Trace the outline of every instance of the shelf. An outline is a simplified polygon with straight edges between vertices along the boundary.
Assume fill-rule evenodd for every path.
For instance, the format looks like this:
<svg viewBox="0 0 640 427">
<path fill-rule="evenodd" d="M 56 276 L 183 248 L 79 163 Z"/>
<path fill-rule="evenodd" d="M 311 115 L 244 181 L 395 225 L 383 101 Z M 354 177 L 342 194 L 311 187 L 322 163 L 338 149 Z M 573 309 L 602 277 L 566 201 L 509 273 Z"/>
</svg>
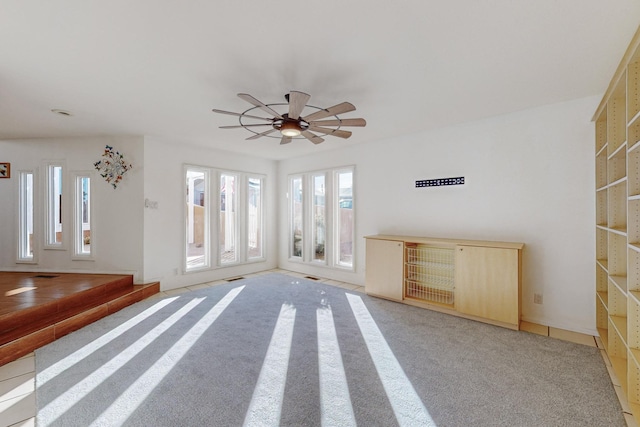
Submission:
<svg viewBox="0 0 640 427">
<path fill-rule="evenodd" d="M 617 286 L 620 291 L 626 294 L 627 290 L 627 277 L 625 276 L 609 276 L 609 279 Z"/>
<path fill-rule="evenodd" d="M 626 348 L 627 332 L 627 318 L 619 316 L 610 316 L 610 318 L 623 343 Z"/>
<path fill-rule="evenodd" d="M 598 329 L 602 329 L 606 330 L 608 327 L 608 315 L 606 305 L 607 297 L 607 293 L 601 291 L 596 298 L 596 326 Z"/>
<path fill-rule="evenodd" d="M 626 235 L 622 234 L 617 234 L 612 230 L 608 236 L 608 266 L 607 270 L 610 276 L 627 276 L 627 242 Z"/>
<path fill-rule="evenodd" d="M 605 348 L 605 350 L 608 354 L 608 329 L 599 327 L 598 326 L 597 330 L 603 344 Z"/>
<path fill-rule="evenodd" d="M 623 177 L 618 179 L 608 184 L 608 188 L 611 188 L 618 185 L 621 185 L 627 181 L 627 177 L 625 176 Z"/>
<path fill-rule="evenodd" d="M 627 175 L 626 164 L 627 159 L 626 156 L 626 144 L 622 144 L 608 159 L 607 164 L 607 174 L 609 183 L 617 183 L 626 180 Z"/>
<path fill-rule="evenodd" d="M 629 127 L 636 123 L 637 123 L 640 116 L 640 64 L 637 60 L 630 62 L 627 66 L 627 82 L 626 86 L 627 102 L 627 120 Z"/>
<path fill-rule="evenodd" d="M 628 146 L 628 154 L 634 152 L 640 148 L 640 141 L 636 141 L 634 144 L 633 140 L 629 140 L 631 141 L 629 148 Z M 639 122 L 638 124 L 640 124 Z"/>
<path fill-rule="evenodd" d="M 609 231 L 618 235 L 625 237 L 627 236 L 626 228 L 622 226 L 618 226 L 620 227 L 609 227 L 608 230 Z"/>
<path fill-rule="evenodd" d="M 627 290 L 636 291 L 640 291 L 640 253 L 635 249 L 628 249 L 628 265 L 627 278 L 628 276 L 627 285 Z"/>
<path fill-rule="evenodd" d="M 628 127 L 631 127 L 638 122 L 638 118 L 640 118 L 640 111 L 637 111 L 634 116 L 630 119 L 628 123 Z"/>
<path fill-rule="evenodd" d="M 597 291 L 596 294 L 604 306 L 605 310 L 607 306 L 608 296 L 608 292 L 604 291 Z"/>
<path fill-rule="evenodd" d="M 607 307 L 608 313 L 610 317 L 627 317 L 627 297 L 626 292 L 623 292 L 614 282 L 610 280 L 608 288 L 608 300 Z"/>
<path fill-rule="evenodd" d="M 628 195 L 630 199 L 640 198 L 640 149 L 635 149 L 629 152 L 627 157 L 628 167 L 627 173 L 628 189 Z M 640 121 L 637 126 L 639 126 L 638 133 L 638 138 L 640 138 Z M 633 147 L 640 147 L 640 142 L 639 142 Z"/>
<path fill-rule="evenodd" d="M 616 158 L 616 157 L 621 158 L 625 158 L 626 152 L 626 143 L 624 143 L 617 147 L 613 152 L 608 155 L 608 159 L 610 160 Z"/>
<path fill-rule="evenodd" d="M 596 224 L 602 226 L 608 225 L 608 206 L 607 201 L 608 191 L 600 191 L 596 193 Z"/>
<path fill-rule="evenodd" d="M 626 127 L 627 123 L 625 90 L 626 78 L 623 76 L 619 81 L 615 89 L 612 97 L 607 104 L 607 129 L 608 155 L 615 153 L 618 148 L 626 142 Z"/>
<path fill-rule="evenodd" d="M 606 259 L 598 259 L 597 262 L 599 264 L 606 270 L 608 270 L 608 260 Z"/>
<path fill-rule="evenodd" d="M 629 298 L 628 302 L 626 327 L 628 326 L 626 342 L 629 348 L 640 349 L 640 306 L 638 303 L 638 295 L 637 290 L 635 295 Z"/>
<path fill-rule="evenodd" d="M 627 359 L 618 357 L 609 356 L 610 361 L 617 378 L 626 394 L 627 388 Z"/>
<path fill-rule="evenodd" d="M 607 152 L 607 123 L 606 108 L 595 122 L 596 150 L 596 157 L 602 154 Z"/>
</svg>

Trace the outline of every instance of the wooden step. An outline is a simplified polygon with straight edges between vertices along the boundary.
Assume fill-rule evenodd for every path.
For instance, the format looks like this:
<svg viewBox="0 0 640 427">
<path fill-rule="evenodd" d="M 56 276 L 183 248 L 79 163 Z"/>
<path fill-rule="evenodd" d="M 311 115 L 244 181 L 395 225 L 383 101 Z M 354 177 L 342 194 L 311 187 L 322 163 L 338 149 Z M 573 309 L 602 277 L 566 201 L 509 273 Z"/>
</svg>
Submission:
<svg viewBox="0 0 640 427">
<path fill-rule="evenodd" d="M 39 278 L 33 275 L 25 280 L 22 276 L 18 285 L 14 284 L 12 289 L 35 288 L 24 292 L 31 292 L 31 296 L 10 301 L 13 294 L 3 299 L 3 303 L 0 307 L 0 366 L 17 359 L 63 336 L 132 304 L 159 292 L 160 288 L 159 282 L 142 285 L 134 285 L 132 276 L 112 275 L 64 275 L 50 274 L 57 277 L 57 284 L 44 278 Z M 0 288 L 6 296 L 9 286 L 7 280 L 19 278 L 16 276 L 7 278 L 7 273 L 0 273 Z M 11 302 L 14 307 L 11 311 Z"/>
</svg>

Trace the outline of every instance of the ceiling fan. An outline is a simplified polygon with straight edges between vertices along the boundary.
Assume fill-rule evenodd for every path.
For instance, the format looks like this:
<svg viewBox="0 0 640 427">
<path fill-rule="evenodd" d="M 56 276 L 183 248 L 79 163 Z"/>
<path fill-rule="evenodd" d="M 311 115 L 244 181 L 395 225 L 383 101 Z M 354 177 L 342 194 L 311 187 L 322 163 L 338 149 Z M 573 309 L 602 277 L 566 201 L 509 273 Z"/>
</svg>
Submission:
<svg viewBox="0 0 640 427">
<path fill-rule="evenodd" d="M 281 138 L 280 144 L 287 144 L 297 137 L 303 137 L 317 145 L 325 140 L 314 133 L 345 138 L 349 138 L 353 133 L 340 128 L 347 126 L 363 127 L 367 124 L 363 118 L 342 119 L 337 116 L 357 109 L 350 102 L 344 102 L 325 109 L 307 105 L 310 95 L 297 91 L 292 91 L 284 96 L 288 103 L 265 104 L 248 94 L 242 93 L 237 94 L 241 98 L 254 106 L 242 113 L 238 113 L 215 109 L 211 110 L 217 113 L 238 116 L 240 125 L 230 126 L 219 126 L 223 129 L 244 128 L 253 133 L 247 140 L 253 140 L 265 136 Z M 260 109 L 273 117 L 262 117 L 254 115 L 253 110 Z M 271 127 L 265 131 L 257 132 L 252 129 L 263 126 Z M 315 110 L 304 116 L 301 116 L 305 108 Z M 280 132 L 275 136 L 269 135 L 276 132 Z M 321 120 L 332 116 L 333 118 L 326 120 Z M 278 109 L 286 112 L 279 113 Z M 260 121 L 265 123 L 254 123 Z"/>
</svg>

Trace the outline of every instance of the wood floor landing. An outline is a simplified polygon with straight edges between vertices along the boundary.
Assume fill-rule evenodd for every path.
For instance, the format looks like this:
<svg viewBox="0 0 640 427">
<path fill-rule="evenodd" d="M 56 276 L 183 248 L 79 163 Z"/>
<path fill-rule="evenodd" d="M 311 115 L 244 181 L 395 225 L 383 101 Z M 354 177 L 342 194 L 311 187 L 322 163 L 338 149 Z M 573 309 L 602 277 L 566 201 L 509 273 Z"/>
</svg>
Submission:
<svg viewBox="0 0 640 427">
<path fill-rule="evenodd" d="M 44 273 L 34 272 L 0 272 L 0 351 L 0 366 L 17 359 L 63 336 L 132 304 L 159 292 L 159 282 L 143 285 L 134 285 L 132 275 Z"/>
</svg>

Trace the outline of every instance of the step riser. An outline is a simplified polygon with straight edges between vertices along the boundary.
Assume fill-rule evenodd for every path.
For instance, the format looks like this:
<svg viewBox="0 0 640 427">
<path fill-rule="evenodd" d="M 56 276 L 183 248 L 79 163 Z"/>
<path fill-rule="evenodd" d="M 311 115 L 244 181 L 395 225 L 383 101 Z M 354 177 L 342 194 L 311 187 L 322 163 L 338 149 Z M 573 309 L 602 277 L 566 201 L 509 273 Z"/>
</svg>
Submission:
<svg viewBox="0 0 640 427">
<path fill-rule="evenodd" d="M 121 287 L 113 287 L 107 298 L 97 303 L 95 301 L 87 307 L 83 306 L 73 306 L 73 314 L 64 317 L 60 314 L 55 314 L 48 318 L 36 322 L 41 326 L 36 329 L 29 326 L 30 332 L 19 336 L 12 340 L 0 346 L 0 366 L 10 362 L 32 352 L 38 348 L 50 343 L 59 338 L 139 301 L 159 292 L 159 283 L 132 286 L 129 291 L 123 291 Z M 76 295 L 70 298 L 77 299 Z M 71 311 L 66 311 L 67 315 Z"/>
</svg>

